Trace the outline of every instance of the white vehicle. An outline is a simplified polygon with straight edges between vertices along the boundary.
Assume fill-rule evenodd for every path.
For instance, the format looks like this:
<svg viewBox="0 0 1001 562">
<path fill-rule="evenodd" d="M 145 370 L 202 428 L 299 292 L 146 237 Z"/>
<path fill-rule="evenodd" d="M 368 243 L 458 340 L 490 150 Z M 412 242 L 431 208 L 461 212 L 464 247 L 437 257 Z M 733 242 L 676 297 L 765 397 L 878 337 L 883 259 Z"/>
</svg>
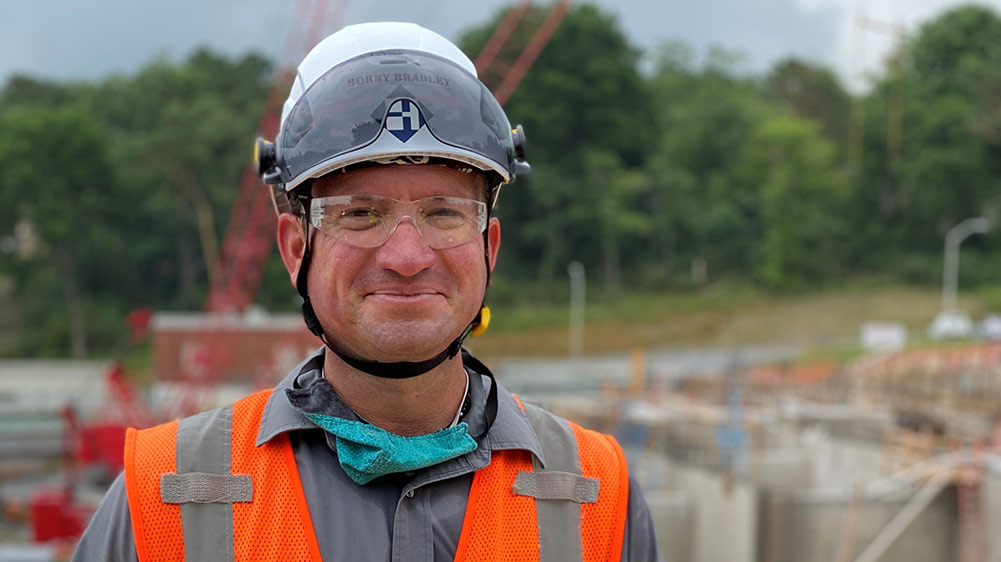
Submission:
<svg viewBox="0 0 1001 562">
<path fill-rule="evenodd" d="M 1001 314 L 988 314 L 977 324 L 976 333 L 979 338 L 986 340 L 1001 340 Z"/>
<path fill-rule="evenodd" d="M 927 332 L 928 337 L 932 339 L 960 339 L 972 337 L 974 333 L 974 327 L 969 315 L 964 311 L 956 309 L 943 310 L 939 313 L 928 327 Z"/>
</svg>

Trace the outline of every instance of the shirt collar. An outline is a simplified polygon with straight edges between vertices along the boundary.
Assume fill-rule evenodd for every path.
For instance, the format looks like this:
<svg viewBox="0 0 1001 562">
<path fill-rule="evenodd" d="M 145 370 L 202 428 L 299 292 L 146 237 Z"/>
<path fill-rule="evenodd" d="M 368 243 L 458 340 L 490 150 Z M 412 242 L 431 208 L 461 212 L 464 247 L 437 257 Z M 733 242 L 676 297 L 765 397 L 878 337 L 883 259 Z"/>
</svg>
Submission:
<svg viewBox="0 0 1001 562">
<path fill-rule="evenodd" d="M 281 433 L 290 431 L 312 429 L 318 429 L 318 426 L 294 409 L 285 397 L 285 389 L 293 388 L 295 380 L 300 374 L 313 370 L 319 370 L 322 366 L 324 353 L 323 347 L 294 368 L 288 374 L 275 388 L 269 397 L 263 411 L 255 446 L 261 446 Z"/>
<path fill-rule="evenodd" d="M 506 390 L 503 386 L 492 379 L 498 386 L 498 411 L 496 419 L 487 436 L 487 447 L 492 450 L 522 449 L 527 450 L 537 457 L 544 469 L 546 464 L 539 438 L 521 407 L 510 392 Z M 485 385 L 490 383 L 491 378 L 481 377 Z"/>
<path fill-rule="evenodd" d="M 539 439 L 521 408 L 510 393 L 493 378 L 467 370 L 471 377 L 469 388 L 470 400 L 470 410 L 462 420 L 470 424 L 469 431 L 474 438 L 482 433 L 485 423 L 483 414 L 491 381 L 498 385 L 498 410 L 496 418 L 486 438 L 480 442 L 491 450 L 521 449 L 530 451 L 545 467 L 545 461 Z M 289 372 L 270 395 L 263 411 L 256 442 L 257 446 L 263 445 L 282 432 L 319 429 L 317 425 L 292 407 L 285 395 L 285 389 L 295 388 L 297 379 L 301 376 L 320 376 L 325 351 L 321 348 Z M 337 398 L 338 404 L 331 406 L 342 418 L 358 419 L 354 413 Z"/>
</svg>

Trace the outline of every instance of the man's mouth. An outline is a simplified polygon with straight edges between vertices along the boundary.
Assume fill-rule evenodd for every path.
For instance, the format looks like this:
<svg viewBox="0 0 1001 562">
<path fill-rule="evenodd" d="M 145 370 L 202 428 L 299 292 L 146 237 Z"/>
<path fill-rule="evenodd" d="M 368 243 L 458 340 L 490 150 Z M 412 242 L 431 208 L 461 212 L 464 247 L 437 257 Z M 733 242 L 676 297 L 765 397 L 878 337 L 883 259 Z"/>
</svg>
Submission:
<svg viewBox="0 0 1001 562">
<path fill-rule="evenodd" d="M 368 295 L 383 296 L 414 297 L 417 297 L 427 295 L 435 295 L 440 294 L 438 291 L 429 289 L 382 289 L 369 292 Z"/>
<path fill-rule="evenodd" d="M 429 302 L 439 297 L 443 297 L 441 292 L 431 289 L 423 288 L 419 289 L 413 288 L 394 288 L 392 289 L 381 289 L 372 291 L 367 294 L 365 298 L 371 298 L 375 301 L 387 303 L 408 304 L 416 304 L 424 302 Z"/>
</svg>

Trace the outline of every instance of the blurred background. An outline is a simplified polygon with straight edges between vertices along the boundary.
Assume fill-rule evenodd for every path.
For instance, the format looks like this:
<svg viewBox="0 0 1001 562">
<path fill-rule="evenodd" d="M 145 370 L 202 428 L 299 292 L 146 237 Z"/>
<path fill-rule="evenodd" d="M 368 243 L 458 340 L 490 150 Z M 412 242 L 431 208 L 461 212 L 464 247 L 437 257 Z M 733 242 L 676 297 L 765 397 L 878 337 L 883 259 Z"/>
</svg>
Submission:
<svg viewBox="0 0 1001 562">
<path fill-rule="evenodd" d="M 514 122 L 526 126 L 533 174 L 503 189 L 497 209 L 505 229 L 499 264 L 488 296 L 495 318 L 488 333 L 467 343 L 508 388 L 585 425 L 617 435 L 652 508 L 664 561 L 1000 561 L 1001 557 L 1001 34 L 1001 0 L 972 4 L 949 0 L 708 0 L 687 4 L 649 0 L 573 2 L 273 0 L 73 3 L 0 1 L 0 238 L 0 560 L 65 560 L 111 479 L 120 471 L 125 426 L 147 426 L 224 403 L 273 384 L 319 343 L 303 328 L 296 296 L 274 249 L 274 214 L 265 189 L 248 166 L 255 136 L 273 138 L 293 68 L 313 43 L 345 24 L 398 19 L 430 27 L 461 45 Z"/>
</svg>

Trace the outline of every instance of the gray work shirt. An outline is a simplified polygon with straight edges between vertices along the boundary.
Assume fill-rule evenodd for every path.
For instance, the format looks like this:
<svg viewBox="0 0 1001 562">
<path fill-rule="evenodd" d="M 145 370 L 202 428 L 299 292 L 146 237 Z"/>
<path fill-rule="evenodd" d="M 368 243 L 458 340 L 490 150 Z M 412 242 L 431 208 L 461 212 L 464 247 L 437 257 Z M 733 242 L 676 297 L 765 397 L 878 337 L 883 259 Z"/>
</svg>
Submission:
<svg viewBox="0 0 1001 562">
<path fill-rule="evenodd" d="M 256 444 L 263 444 L 281 433 L 288 433 L 322 558 L 328 560 L 453 561 L 460 535 L 473 473 L 489 464 L 492 450 L 527 449 L 545 464 L 539 440 L 525 415 L 510 393 L 498 384 L 498 409 L 495 421 L 475 451 L 417 471 L 383 476 L 361 486 L 350 479 L 338 463 L 334 438 L 291 406 L 284 389 L 319 387 L 315 383 L 322 365 L 322 351 L 297 367 L 275 388 L 263 411 Z M 103 500 L 77 546 L 72 561 L 137 561 L 123 474 L 118 476 Z M 634 480 L 630 477 L 627 521 L 621 560 L 650 561 L 657 559 L 653 525 L 646 502 Z M 466 369 L 470 378 L 468 411 L 464 417 L 472 436 L 481 435 L 486 425 L 484 412 L 491 378 Z M 333 398 L 329 411 L 350 419 L 359 419 L 334 393 L 329 393 Z"/>
</svg>

